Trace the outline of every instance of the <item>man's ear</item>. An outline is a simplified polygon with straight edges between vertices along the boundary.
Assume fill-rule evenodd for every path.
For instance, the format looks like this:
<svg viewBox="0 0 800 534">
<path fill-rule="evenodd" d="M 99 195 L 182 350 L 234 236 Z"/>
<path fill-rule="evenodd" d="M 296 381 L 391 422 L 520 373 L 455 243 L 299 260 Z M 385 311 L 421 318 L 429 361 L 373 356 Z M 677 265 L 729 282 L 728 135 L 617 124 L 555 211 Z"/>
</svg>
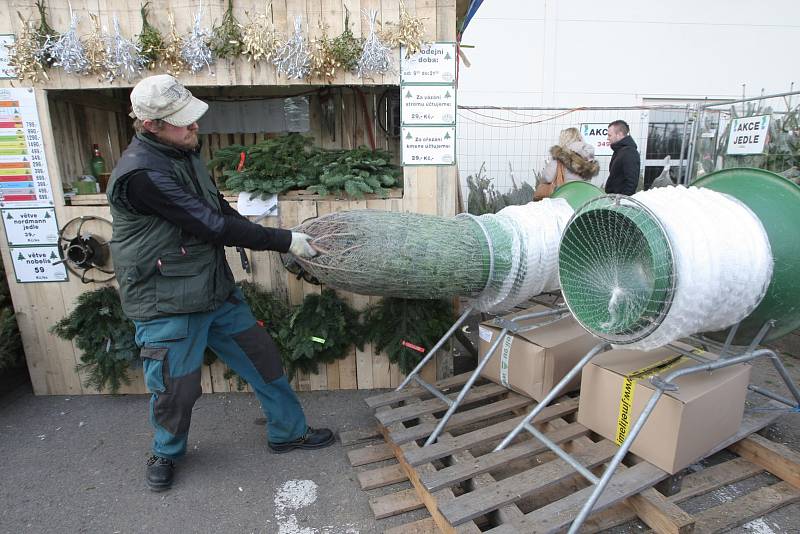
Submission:
<svg viewBox="0 0 800 534">
<path fill-rule="evenodd" d="M 160 130 L 158 122 L 156 120 L 146 119 L 142 121 L 142 125 L 147 132 L 155 134 Z"/>
</svg>

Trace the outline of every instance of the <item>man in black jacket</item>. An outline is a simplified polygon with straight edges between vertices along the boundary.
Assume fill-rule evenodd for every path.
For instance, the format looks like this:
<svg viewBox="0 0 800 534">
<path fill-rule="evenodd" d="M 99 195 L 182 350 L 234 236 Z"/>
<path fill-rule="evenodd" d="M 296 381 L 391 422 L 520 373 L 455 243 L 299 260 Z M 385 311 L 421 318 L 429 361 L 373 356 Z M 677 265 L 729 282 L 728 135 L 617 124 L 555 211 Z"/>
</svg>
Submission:
<svg viewBox="0 0 800 534">
<path fill-rule="evenodd" d="M 291 253 L 306 258 L 316 254 L 306 234 L 258 225 L 241 216 L 220 194 L 199 154 L 197 122 L 209 107 L 168 74 L 147 77 L 131 91 L 135 136 L 122 155 L 111 176 L 107 193 L 113 219 L 112 249 L 123 310 L 136 325 L 135 341 L 141 348 L 146 386 L 152 395 L 149 407 L 150 421 L 154 429 L 153 454 L 147 463 L 146 482 L 154 492 L 171 488 L 176 461 L 185 454 L 193 407 L 201 392 L 201 370 L 206 346 L 212 350 L 232 369 L 251 385 L 268 420 L 268 447 L 278 453 L 299 449 L 317 449 L 334 443 L 332 431 L 308 427 L 303 410 L 282 369 L 279 350 L 267 332 L 257 321 L 234 280 L 223 247 L 234 246 Z"/>
<path fill-rule="evenodd" d="M 635 193 L 638 185 L 640 172 L 640 155 L 637 149 L 637 145 L 629 134 L 630 128 L 624 120 L 617 120 L 610 123 L 608 127 L 608 140 L 613 151 L 609 167 L 609 175 L 605 185 L 605 192 L 609 194 L 616 194 L 631 195 Z"/>
</svg>

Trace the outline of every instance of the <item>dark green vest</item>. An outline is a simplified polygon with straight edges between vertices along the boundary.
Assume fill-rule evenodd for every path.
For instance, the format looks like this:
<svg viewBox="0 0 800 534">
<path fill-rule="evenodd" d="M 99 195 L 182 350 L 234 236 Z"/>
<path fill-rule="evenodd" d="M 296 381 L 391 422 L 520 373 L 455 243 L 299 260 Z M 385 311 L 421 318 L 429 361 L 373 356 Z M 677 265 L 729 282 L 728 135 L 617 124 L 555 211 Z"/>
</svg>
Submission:
<svg viewBox="0 0 800 534">
<path fill-rule="evenodd" d="M 181 185 L 186 186 L 219 210 L 218 190 L 198 154 L 163 145 L 149 136 L 137 134 L 123 153 L 110 178 L 107 194 L 113 219 L 113 237 L 110 245 L 124 313 L 132 320 L 146 320 L 169 315 L 209 311 L 216 309 L 228 298 L 234 287 L 234 279 L 225 257 L 224 247 L 201 241 L 192 235 L 184 234 L 179 228 L 160 216 L 136 214 L 125 201 L 125 182 L 135 171 L 150 170 L 170 175 Z"/>
</svg>

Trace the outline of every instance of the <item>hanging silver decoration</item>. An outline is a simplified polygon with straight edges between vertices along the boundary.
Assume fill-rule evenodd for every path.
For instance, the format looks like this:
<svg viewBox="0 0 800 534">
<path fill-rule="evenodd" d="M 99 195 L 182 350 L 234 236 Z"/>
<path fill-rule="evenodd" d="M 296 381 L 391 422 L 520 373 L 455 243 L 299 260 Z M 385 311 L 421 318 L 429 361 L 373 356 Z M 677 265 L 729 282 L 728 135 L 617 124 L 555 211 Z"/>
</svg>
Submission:
<svg viewBox="0 0 800 534">
<path fill-rule="evenodd" d="M 362 54 L 358 62 L 357 70 L 357 74 L 362 77 L 367 77 L 371 74 L 383 74 L 392 70 L 392 49 L 379 38 L 377 30 L 377 9 L 368 11 L 362 11 L 363 15 L 369 19 L 369 32 L 367 37 L 364 42 Z"/>
<path fill-rule="evenodd" d="M 209 74 L 213 74 L 211 69 L 211 65 L 214 61 L 213 54 L 209 45 L 211 34 L 210 30 L 201 26 L 202 8 L 202 3 L 196 14 L 193 27 L 191 32 L 183 38 L 181 46 L 181 56 L 188 66 L 190 71 L 196 74 L 204 68 L 208 68 Z"/>
<path fill-rule="evenodd" d="M 55 59 L 55 64 L 60 67 L 66 72 L 72 74 L 81 75 L 87 73 L 90 67 L 90 62 L 87 57 L 82 43 L 77 33 L 78 16 L 72 12 L 70 6 L 71 21 L 69 29 L 61 35 L 49 46 L 48 51 L 51 56 Z"/>
<path fill-rule="evenodd" d="M 147 59 L 142 56 L 140 46 L 133 42 L 133 41 L 122 36 L 117 16 L 114 15 L 113 20 L 114 30 L 114 34 L 109 37 L 107 54 L 109 66 L 108 71 L 109 73 L 108 80 L 112 82 L 115 78 L 122 77 L 127 81 L 131 81 L 139 77 L 147 64 Z"/>
<path fill-rule="evenodd" d="M 294 26 L 294 32 L 285 44 L 278 49 L 273 60 L 275 66 L 278 74 L 282 74 L 291 79 L 301 79 L 305 78 L 309 75 L 311 68 L 311 56 L 306 39 L 302 32 L 302 17 L 296 16 Z"/>
</svg>

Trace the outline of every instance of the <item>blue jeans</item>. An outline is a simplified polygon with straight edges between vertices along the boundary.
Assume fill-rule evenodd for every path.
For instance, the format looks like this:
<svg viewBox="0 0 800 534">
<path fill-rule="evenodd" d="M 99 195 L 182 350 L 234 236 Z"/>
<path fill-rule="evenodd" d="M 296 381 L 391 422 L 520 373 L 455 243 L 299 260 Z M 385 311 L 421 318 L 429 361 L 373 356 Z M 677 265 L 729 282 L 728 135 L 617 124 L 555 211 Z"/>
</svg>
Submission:
<svg viewBox="0 0 800 534">
<path fill-rule="evenodd" d="M 250 384 L 260 402 L 267 421 L 268 440 L 276 444 L 300 438 L 306 432 L 307 426 L 303 410 L 282 369 L 279 350 L 265 329 L 257 324 L 238 287 L 224 305 L 213 311 L 171 316 L 144 321 L 135 321 L 137 343 L 141 348 L 146 386 L 152 394 L 150 402 L 150 421 L 155 431 L 152 453 L 175 460 L 185 454 L 193 405 L 201 394 L 201 369 L 206 346 L 212 349 L 229 367 Z"/>
</svg>

